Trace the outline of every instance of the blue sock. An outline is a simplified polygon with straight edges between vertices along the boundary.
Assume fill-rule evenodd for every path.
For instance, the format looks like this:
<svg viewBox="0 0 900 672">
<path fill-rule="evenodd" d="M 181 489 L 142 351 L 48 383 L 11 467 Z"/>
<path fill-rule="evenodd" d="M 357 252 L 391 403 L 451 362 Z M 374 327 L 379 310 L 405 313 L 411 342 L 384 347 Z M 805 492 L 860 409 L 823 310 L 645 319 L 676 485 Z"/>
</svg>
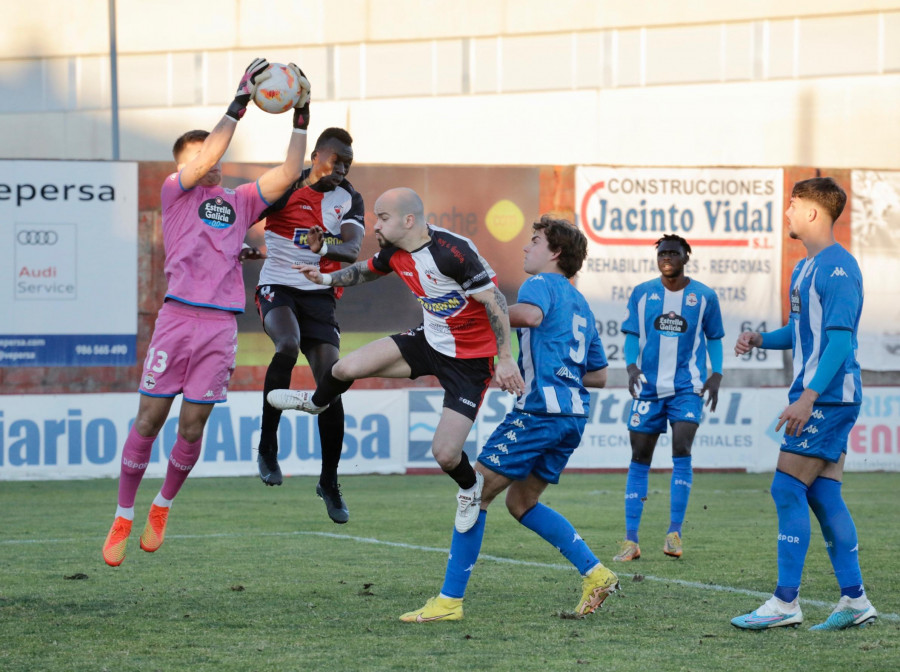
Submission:
<svg viewBox="0 0 900 672">
<path fill-rule="evenodd" d="M 444 583 L 440 593 L 444 596 L 454 598 L 463 598 L 469 578 L 477 560 L 481 548 L 486 522 L 486 511 L 482 510 L 475 525 L 465 533 L 460 533 L 454 528 L 446 570 Z"/>
<path fill-rule="evenodd" d="M 638 543 L 638 534 L 644 503 L 647 496 L 650 466 L 631 461 L 629 468 L 626 483 L 625 500 L 626 539 Z"/>
<path fill-rule="evenodd" d="M 841 590 L 841 594 L 853 598 L 862 596 L 864 592 L 858 557 L 858 538 L 854 522 L 841 494 L 841 482 L 831 479 L 819 477 L 811 485 L 808 492 L 808 502 L 819 522 L 836 578 Z"/>
<path fill-rule="evenodd" d="M 683 521 L 688 503 L 692 484 L 692 464 L 691 455 L 681 457 L 673 457 L 673 469 L 670 488 L 670 525 L 667 533 L 677 532 L 681 535 Z"/>
<path fill-rule="evenodd" d="M 783 472 L 776 470 L 771 487 L 771 494 L 776 505 L 778 521 L 777 559 L 778 563 L 778 583 L 775 593 L 776 597 L 785 602 L 792 602 L 798 597 L 804 563 L 810 540 L 810 522 L 807 495 L 808 488 L 803 482 Z"/>
<path fill-rule="evenodd" d="M 519 522 L 524 526 L 536 533 L 559 550 L 562 555 L 584 575 L 600 562 L 567 519 L 557 512 L 538 502 L 534 507 L 524 514 Z"/>
</svg>

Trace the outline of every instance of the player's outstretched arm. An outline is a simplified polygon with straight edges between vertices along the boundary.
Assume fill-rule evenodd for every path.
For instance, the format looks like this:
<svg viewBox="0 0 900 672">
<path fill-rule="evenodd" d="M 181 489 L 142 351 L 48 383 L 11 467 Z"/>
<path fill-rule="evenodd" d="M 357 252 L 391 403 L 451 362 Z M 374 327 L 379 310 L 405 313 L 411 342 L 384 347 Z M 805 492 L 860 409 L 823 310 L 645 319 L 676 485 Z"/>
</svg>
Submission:
<svg viewBox="0 0 900 672">
<path fill-rule="evenodd" d="M 298 66 L 292 63 L 288 66 L 301 83 L 301 92 L 300 99 L 294 110 L 292 134 L 285 160 L 282 164 L 271 169 L 260 177 L 258 183 L 261 196 L 268 204 L 276 201 L 301 175 L 307 144 L 307 131 L 309 120 L 310 83 Z"/>
<path fill-rule="evenodd" d="M 314 265 L 295 264 L 291 266 L 305 275 L 311 281 L 317 284 L 328 286 L 346 287 L 362 284 L 383 277 L 383 275 L 372 271 L 368 266 L 368 261 L 361 261 L 333 273 L 321 273 L 318 266 Z"/>
<path fill-rule="evenodd" d="M 508 307 L 510 327 L 515 328 L 533 328 L 537 327 L 542 323 L 544 315 L 542 310 L 538 306 L 527 303 L 516 303 Z"/>
<path fill-rule="evenodd" d="M 204 141 L 198 154 L 181 171 L 180 180 L 182 188 L 186 190 L 193 188 L 221 159 L 227 149 L 234 134 L 237 122 L 243 115 L 249 102 L 259 83 L 272 76 L 266 71 L 269 64 L 264 58 L 257 58 L 247 67 L 241 80 L 234 99 L 226 112 Z"/>
<path fill-rule="evenodd" d="M 512 356 L 510 337 L 511 332 L 508 308 L 505 298 L 497 286 L 471 295 L 473 299 L 485 306 L 490 325 L 496 340 L 498 352 L 498 360 L 495 370 L 494 379 L 502 390 L 518 395 L 524 393 L 524 381 Z"/>
</svg>

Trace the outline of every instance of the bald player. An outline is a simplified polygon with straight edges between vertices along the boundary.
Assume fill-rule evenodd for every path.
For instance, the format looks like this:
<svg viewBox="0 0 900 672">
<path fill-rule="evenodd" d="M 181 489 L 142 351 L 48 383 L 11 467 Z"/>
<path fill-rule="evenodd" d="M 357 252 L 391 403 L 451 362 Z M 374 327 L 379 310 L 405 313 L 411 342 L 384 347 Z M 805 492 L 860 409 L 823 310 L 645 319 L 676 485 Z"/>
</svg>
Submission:
<svg viewBox="0 0 900 672">
<path fill-rule="evenodd" d="M 511 351 L 508 305 L 497 285 L 495 274 L 471 240 L 426 222 L 422 200 L 412 188 L 389 189 L 376 200 L 374 233 L 380 249 L 375 256 L 333 273 L 322 273 L 317 265 L 297 265 L 298 270 L 316 284 L 335 287 L 348 287 L 375 280 L 395 271 L 422 304 L 424 322 L 417 327 L 370 343 L 336 362 L 319 381 L 316 391 L 272 390 L 267 399 L 274 408 L 299 410 L 314 414 L 322 412 L 357 380 L 372 377 L 415 379 L 424 375 L 435 375 L 445 392 L 441 419 L 433 435 L 432 452 L 439 465 L 459 486 L 455 526 L 462 534 L 477 523 L 484 477 L 473 469 L 463 448 L 492 377 L 504 391 L 521 395 L 525 386 Z"/>
</svg>

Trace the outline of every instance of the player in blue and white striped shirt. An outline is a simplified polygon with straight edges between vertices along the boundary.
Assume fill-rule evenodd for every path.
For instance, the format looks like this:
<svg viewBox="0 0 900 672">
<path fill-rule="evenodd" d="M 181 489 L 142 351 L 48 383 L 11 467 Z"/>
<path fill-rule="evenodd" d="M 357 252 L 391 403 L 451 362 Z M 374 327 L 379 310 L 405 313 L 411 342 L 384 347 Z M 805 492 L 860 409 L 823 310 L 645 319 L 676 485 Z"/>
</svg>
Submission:
<svg viewBox="0 0 900 672">
<path fill-rule="evenodd" d="M 629 378 L 629 391 L 635 399 L 627 421 L 632 451 L 625 491 L 626 537 L 614 561 L 630 561 L 640 558 L 638 531 L 648 488 L 650 466 L 659 435 L 667 432 L 667 421 L 672 427 L 673 470 L 670 487 L 670 523 L 663 547 L 665 555 L 680 557 L 682 553 L 681 531 L 692 483 L 691 447 L 702 415 L 704 393 L 709 392 L 707 403 L 715 412 L 722 375 L 722 340 L 724 332 L 718 298 L 714 290 L 684 274 L 691 250 L 689 243 L 678 235 L 668 234 L 656 242 L 659 278 L 637 285 L 631 294 L 622 330 L 626 335 L 624 352 Z M 707 377 L 707 355 L 713 372 Z"/>
<path fill-rule="evenodd" d="M 520 288 L 517 303 L 509 307 L 510 324 L 517 328 L 520 345 L 519 367 L 525 380 L 525 390 L 510 413 L 494 431 L 479 455 L 476 470 L 485 478 L 477 523 L 463 534 L 454 529 L 444 583 L 440 594 L 420 609 L 401 615 L 401 621 L 419 623 L 446 620 L 460 620 L 463 616 L 463 595 L 480 551 L 486 523 L 487 508 L 494 498 L 508 488 L 506 503 L 509 512 L 523 525 L 556 547 L 583 575 L 583 593 L 574 613 L 582 617 L 596 610 L 619 583 L 615 574 L 603 566 L 567 519 L 538 500 L 548 484 L 556 484 L 573 451 L 579 446 L 587 421 L 589 394 L 585 388 L 605 386 L 607 362 L 594 317 L 584 297 L 568 282 L 581 267 L 588 251 L 584 234 L 567 221 L 544 216 L 535 224 L 532 239 L 525 249 L 524 269 L 531 277 Z"/>
<path fill-rule="evenodd" d="M 819 177 L 795 183 L 786 214 L 790 236 L 803 242 L 808 256 L 797 264 L 791 277 L 791 310 L 788 324 L 772 333 L 743 332 L 734 347 L 738 356 L 754 348 L 793 349 L 794 377 L 789 393 L 789 404 L 781 414 L 775 430 L 786 427 L 770 492 L 776 505 L 778 521 L 777 553 L 778 581 L 773 597 L 755 611 L 732 619 L 732 624 L 745 630 L 798 625 L 803 619 L 798 599 L 801 578 L 811 535 L 809 508 L 816 514 L 842 597 L 827 620 L 811 629 L 828 631 L 868 625 L 878 617 L 864 590 L 858 556 L 859 545 L 855 525 L 843 499 L 841 489 L 848 438 L 860 411 L 862 393 L 859 364 L 856 358 L 857 336 L 863 302 L 862 276 L 855 258 L 834 240 L 833 225 L 846 204 L 846 194 L 832 178 Z"/>
</svg>

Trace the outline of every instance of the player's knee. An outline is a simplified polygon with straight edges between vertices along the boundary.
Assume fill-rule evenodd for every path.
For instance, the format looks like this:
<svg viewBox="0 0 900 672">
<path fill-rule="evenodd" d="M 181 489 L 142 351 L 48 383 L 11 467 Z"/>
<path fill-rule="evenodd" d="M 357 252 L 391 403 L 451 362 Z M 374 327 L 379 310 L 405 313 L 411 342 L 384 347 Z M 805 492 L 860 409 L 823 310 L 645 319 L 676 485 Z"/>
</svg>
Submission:
<svg viewBox="0 0 900 672">
<path fill-rule="evenodd" d="M 331 367 L 331 375 L 338 380 L 343 381 L 349 381 L 356 380 L 355 369 L 351 361 L 349 364 L 345 359 L 340 359 Z"/>
<path fill-rule="evenodd" d="M 522 517 L 532 508 L 537 504 L 537 499 L 526 497 L 520 492 L 518 492 L 514 489 L 508 489 L 506 497 L 506 506 L 508 511 L 517 521 L 521 521 Z"/>
<path fill-rule="evenodd" d="M 276 339 L 275 344 L 276 352 L 283 355 L 290 357 L 296 360 L 299 356 L 300 352 L 300 344 L 299 340 L 292 338 L 287 339 Z"/>
<path fill-rule="evenodd" d="M 432 444 L 432 455 L 443 471 L 447 472 L 455 468 L 459 463 L 459 449 L 453 449 L 449 446 L 438 444 Z"/>
<path fill-rule="evenodd" d="M 673 444 L 672 455 L 675 458 L 687 457 L 691 456 L 691 443 L 685 444 Z"/>
<path fill-rule="evenodd" d="M 806 496 L 807 488 L 801 481 L 783 472 L 776 471 L 770 490 L 770 493 L 777 507 L 807 505 Z"/>
</svg>

